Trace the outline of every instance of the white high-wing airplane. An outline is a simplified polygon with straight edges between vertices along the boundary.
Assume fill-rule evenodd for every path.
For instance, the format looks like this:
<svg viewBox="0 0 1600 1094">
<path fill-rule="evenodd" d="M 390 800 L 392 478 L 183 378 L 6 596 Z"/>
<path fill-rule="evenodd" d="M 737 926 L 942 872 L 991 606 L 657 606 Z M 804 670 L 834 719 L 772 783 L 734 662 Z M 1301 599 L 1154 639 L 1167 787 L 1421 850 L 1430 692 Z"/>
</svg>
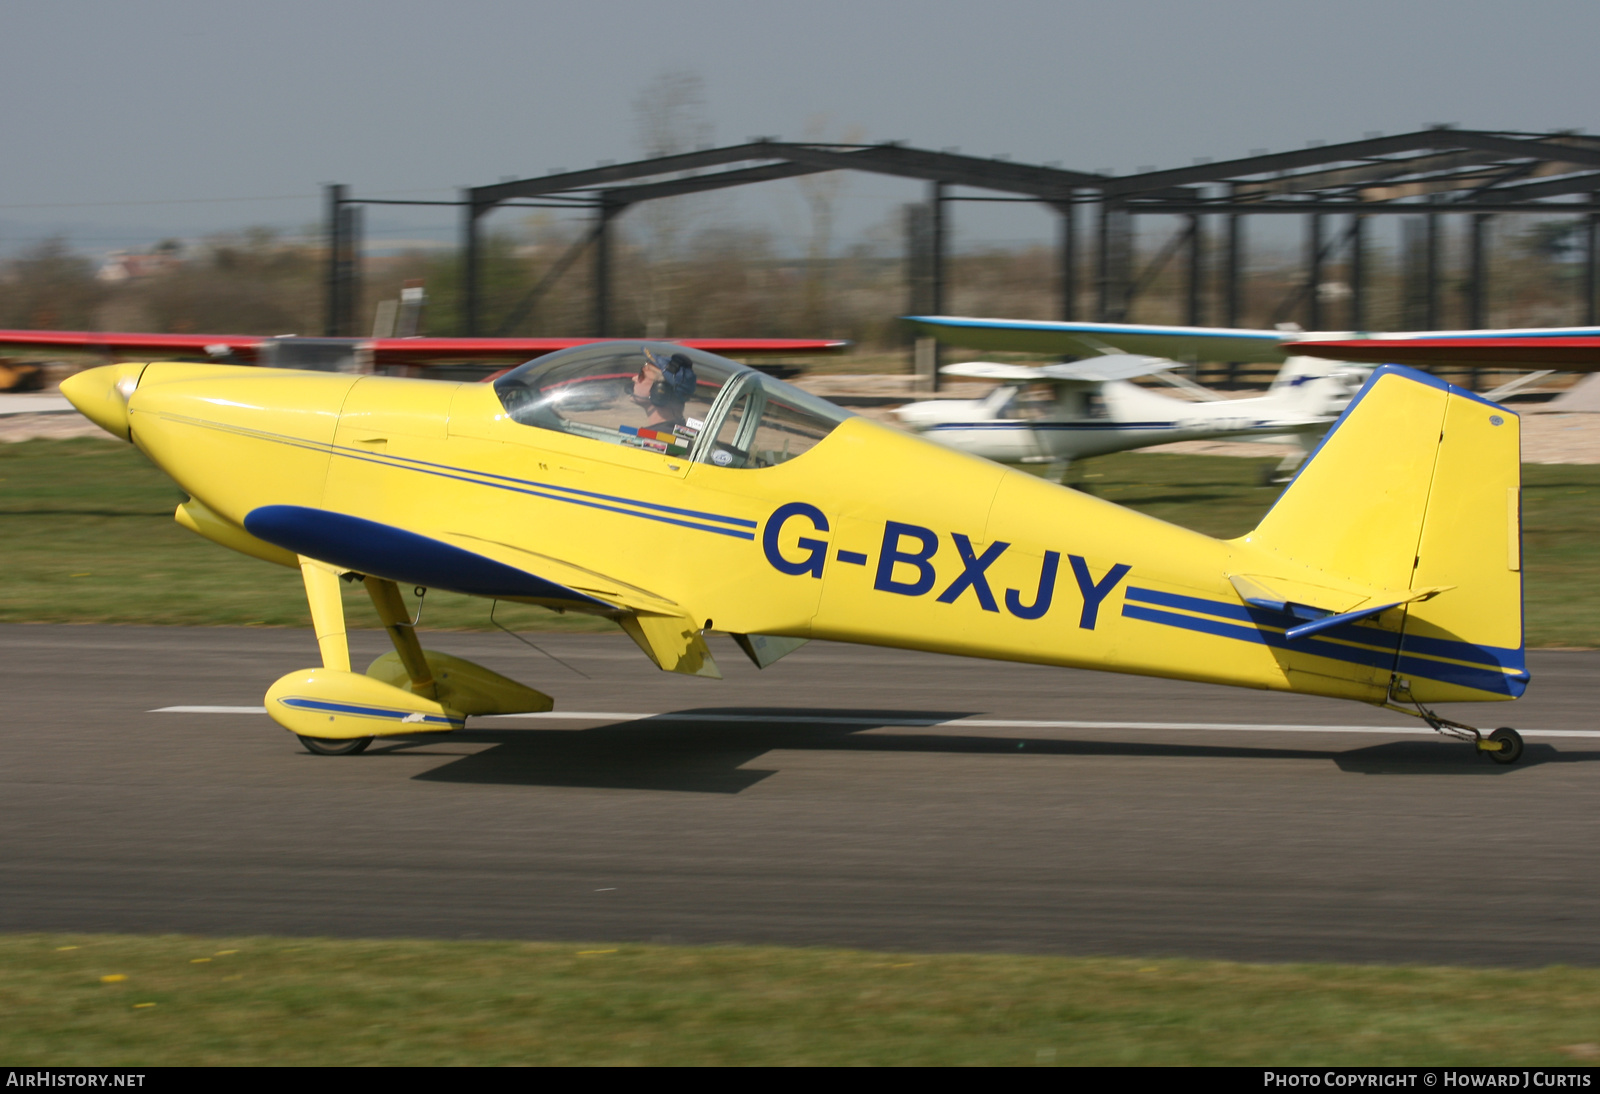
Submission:
<svg viewBox="0 0 1600 1094">
<path fill-rule="evenodd" d="M 1273 476 L 1280 478 L 1297 467 L 1359 388 L 1370 369 L 1306 357 L 1290 358 L 1265 396 L 1232 400 L 1168 372 L 1179 364 L 1166 358 L 1105 352 L 1103 345 L 1096 355 L 1077 361 L 1039 366 L 971 362 L 943 367 L 943 375 L 1000 381 L 991 393 L 979 400 L 928 400 L 901 407 L 896 413 L 904 424 L 945 445 L 1006 464 L 1016 465 L 1059 481 L 1074 460 L 1176 441 L 1230 437 L 1294 439 L 1302 449 L 1284 460 Z M 1129 382 L 1140 376 L 1157 376 L 1199 397 L 1199 401 L 1171 397 Z"/>
</svg>

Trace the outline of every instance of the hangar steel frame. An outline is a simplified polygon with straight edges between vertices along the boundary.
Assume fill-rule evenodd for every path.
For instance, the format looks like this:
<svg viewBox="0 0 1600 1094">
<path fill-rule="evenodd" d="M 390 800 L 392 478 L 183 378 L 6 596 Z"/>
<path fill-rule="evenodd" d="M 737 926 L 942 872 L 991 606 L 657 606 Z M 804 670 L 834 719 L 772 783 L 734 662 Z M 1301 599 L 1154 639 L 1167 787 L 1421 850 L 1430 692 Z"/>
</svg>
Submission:
<svg viewBox="0 0 1600 1094">
<path fill-rule="evenodd" d="M 1185 267 L 1185 320 L 1192 325 L 1241 325 L 1248 216 L 1291 215 L 1305 218 L 1304 278 L 1290 287 L 1271 318 L 1319 329 L 1328 317 L 1318 289 L 1330 259 L 1345 255 L 1350 294 L 1345 325 L 1363 330 L 1368 308 L 1367 219 L 1378 214 L 1409 217 L 1422 254 L 1420 327 L 1438 327 L 1443 273 L 1439 257 L 1446 217 L 1464 218 L 1470 267 L 1466 291 L 1468 327 L 1486 325 L 1489 264 L 1486 227 L 1495 215 L 1536 213 L 1583 217 L 1581 311 L 1589 324 L 1600 320 L 1600 138 L 1569 131 L 1542 134 L 1437 127 L 1337 144 L 1311 143 L 1303 149 L 1120 176 L 913 148 L 896 142 L 868 145 L 754 140 L 737 145 L 468 188 L 456 202 L 382 201 L 351 197 L 341 185 L 328 187 L 328 333 L 352 333 L 359 204 L 434 204 L 460 207 L 462 271 L 461 334 L 509 331 L 584 252 L 592 252 L 592 335 L 612 335 L 612 238 L 618 216 L 643 202 L 837 170 L 858 170 L 927 182 L 927 200 L 907 210 L 908 275 L 913 311 L 942 313 L 947 299 L 948 204 L 958 201 L 1021 201 L 1041 204 L 1058 213 L 1057 312 L 1062 319 L 1127 320 L 1136 299 L 1180 253 Z M 482 221 L 500 207 L 585 208 L 593 218 L 589 230 L 491 330 L 483 311 L 480 276 Z M 1183 225 L 1141 271 L 1134 268 L 1135 217 L 1178 216 Z M 1205 260 L 1208 224 L 1221 220 L 1221 270 L 1208 279 Z M 1092 210 L 1093 268 L 1085 278 L 1080 206 Z M 1220 297 L 1221 315 L 1207 315 L 1208 280 Z M 1092 316 L 1082 315 L 1085 286 L 1091 288 Z"/>
</svg>

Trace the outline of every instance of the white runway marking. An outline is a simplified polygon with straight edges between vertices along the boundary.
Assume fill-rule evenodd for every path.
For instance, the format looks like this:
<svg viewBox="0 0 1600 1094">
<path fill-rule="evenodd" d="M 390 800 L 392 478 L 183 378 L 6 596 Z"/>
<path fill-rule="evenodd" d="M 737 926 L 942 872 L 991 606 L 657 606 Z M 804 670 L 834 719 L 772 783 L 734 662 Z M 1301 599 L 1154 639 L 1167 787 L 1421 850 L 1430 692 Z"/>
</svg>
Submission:
<svg viewBox="0 0 1600 1094">
<path fill-rule="evenodd" d="M 851 726 L 998 729 L 1149 730 L 1165 731 L 1372 734 L 1436 736 L 1433 730 L 1425 726 L 1366 726 L 1242 723 L 1140 722 L 1097 721 L 876 718 L 837 716 L 807 716 L 677 713 L 565 711 L 487 716 L 497 720 L 594 721 L 617 722 L 652 720 L 667 722 L 711 722 L 785 724 L 800 723 Z M 159 713 L 265 715 L 265 706 L 171 706 L 149 711 Z M 1523 737 L 1572 738 L 1600 738 L 1600 731 L 1519 729 Z"/>
</svg>

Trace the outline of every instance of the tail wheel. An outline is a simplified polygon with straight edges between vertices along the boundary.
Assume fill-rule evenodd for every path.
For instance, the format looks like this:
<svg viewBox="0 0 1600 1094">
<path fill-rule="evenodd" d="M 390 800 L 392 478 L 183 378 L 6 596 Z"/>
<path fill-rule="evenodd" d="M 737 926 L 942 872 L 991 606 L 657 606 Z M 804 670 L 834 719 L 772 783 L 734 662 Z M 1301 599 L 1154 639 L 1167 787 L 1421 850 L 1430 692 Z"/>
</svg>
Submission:
<svg viewBox="0 0 1600 1094">
<path fill-rule="evenodd" d="M 1508 727 L 1502 727 L 1489 734 L 1489 740 L 1500 744 L 1500 749 L 1488 753 L 1491 759 L 1500 764 L 1507 765 L 1515 763 L 1521 758 L 1524 750 L 1523 739 L 1516 730 Z"/>
<path fill-rule="evenodd" d="M 363 752 L 372 742 L 374 738 L 370 737 L 347 739 L 337 739 L 319 738 L 297 735 L 299 740 L 309 753 L 326 756 L 351 755 Z"/>
</svg>

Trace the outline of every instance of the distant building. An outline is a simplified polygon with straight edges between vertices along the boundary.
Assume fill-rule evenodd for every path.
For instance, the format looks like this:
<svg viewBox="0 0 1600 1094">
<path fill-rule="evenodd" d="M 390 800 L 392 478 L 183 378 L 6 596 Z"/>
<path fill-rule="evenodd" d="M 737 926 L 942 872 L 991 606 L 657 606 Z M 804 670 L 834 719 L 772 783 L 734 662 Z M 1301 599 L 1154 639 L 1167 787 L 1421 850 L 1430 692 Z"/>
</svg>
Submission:
<svg viewBox="0 0 1600 1094">
<path fill-rule="evenodd" d="M 175 241 L 166 241 L 149 253 L 138 254 L 125 251 L 113 251 L 107 253 L 95 275 L 97 280 L 107 283 L 119 283 L 141 279 L 168 272 L 182 265 L 182 245 Z"/>
</svg>

